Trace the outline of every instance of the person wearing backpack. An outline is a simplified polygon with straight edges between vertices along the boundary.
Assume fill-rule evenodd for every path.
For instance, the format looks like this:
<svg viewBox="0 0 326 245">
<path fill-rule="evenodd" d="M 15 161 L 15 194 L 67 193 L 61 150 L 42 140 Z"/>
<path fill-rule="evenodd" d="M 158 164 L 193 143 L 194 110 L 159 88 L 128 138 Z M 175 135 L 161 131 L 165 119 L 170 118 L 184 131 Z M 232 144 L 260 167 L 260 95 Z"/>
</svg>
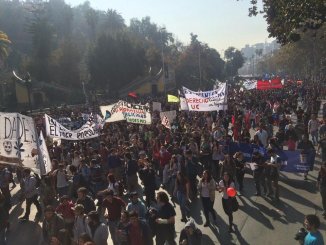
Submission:
<svg viewBox="0 0 326 245">
<path fill-rule="evenodd" d="M 32 202 L 36 206 L 38 213 L 37 211 L 36 217 L 40 217 L 42 213 L 41 205 L 40 204 L 38 200 L 37 181 L 35 177 L 31 175 L 31 170 L 29 169 L 24 169 L 23 172 L 24 176 L 23 181 L 23 188 L 22 190 L 26 199 L 26 206 L 25 215 L 19 219 L 24 220 L 29 220 L 30 210 Z"/>
</svg>

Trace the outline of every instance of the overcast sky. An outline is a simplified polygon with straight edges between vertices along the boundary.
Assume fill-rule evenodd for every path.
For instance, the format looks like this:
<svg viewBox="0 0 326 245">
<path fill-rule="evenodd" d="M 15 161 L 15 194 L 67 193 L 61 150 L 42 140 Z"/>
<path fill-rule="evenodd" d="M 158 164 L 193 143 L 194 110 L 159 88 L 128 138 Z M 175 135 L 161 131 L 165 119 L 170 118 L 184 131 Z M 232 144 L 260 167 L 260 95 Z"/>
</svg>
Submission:
<svg viewBox="0 0 326 245">
<path fill-rule="evenodd" d="M 110 9 L 114 9 L 123 16 L 128 26 L 131 18 L 136 18 L 140 19 L 146 16 L 150 16 L 152 21 L 160 26 L 165 26 L 168 31 L 173 33 L 177 39 L 186 44 L 190 42 L 190 32 L 197 34 L 200 41 L 207 43 L 212 47 L 220 51 L 224 50 L 230 46 L 241 48 L 248 44 L 254 44 L 260 42 L 271 41 L 268 36 L 266 23 L 262 16 L 252 17 L 248 17 L 249 0 L 242 0 L 238 1 L 234 0 L 168 0 L 163 1 L 155 0 L 90 0 L 91 6 L 96 9 L 105 10 Z M 72 7 L 83 3 L 83 0 L 66 0 Z"/>
</svg>

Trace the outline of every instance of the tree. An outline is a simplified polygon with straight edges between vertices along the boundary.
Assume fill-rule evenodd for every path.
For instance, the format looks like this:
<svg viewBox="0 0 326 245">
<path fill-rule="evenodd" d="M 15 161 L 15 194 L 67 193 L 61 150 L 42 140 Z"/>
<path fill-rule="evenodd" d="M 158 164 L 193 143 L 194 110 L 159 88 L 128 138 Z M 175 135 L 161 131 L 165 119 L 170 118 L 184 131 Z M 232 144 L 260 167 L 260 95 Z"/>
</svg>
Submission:
<svg viewBox="0 0 326 245">
<path fill-rule="evenodd" d="M 129 83 L 138 77 L 144 74 L 146 64 L 145 51 L 140 43 L 133 39 L 127 33 L 120 33 L 115 36 L 105 34 L 101 35 L 97 41 L 96 46 L 91 50 L 88 61 L 88 65 L 92 82 L 97 89 L 108 90 L 112 95 L 116 95 L 116 93 L 120 88 Z"/>
<path fill-rule="evenodd" d="M 214 49 L 210 48 L 207 44 L 204 44 L 197 40 L 197 35 L 191 34 L 191 41 L 190 45 L 180 50 L 179 58 L 176 67 L 176 81 L 179 86 L 185 86 L 195 90 L 199 89 L 211 89 L 216 80 L 222 80 L 223 78 L 224 62 L 221 58 L 219 53 Z"/>
<path fill-rule="evenodd" d="M 249 10 L 249 16 L 254 16 L 260 13 L 263 13 L 268 25 L 267 31 L 271 34 L 268 36 L 277 38 L 279 43 L 284 44 L 300 40 L 302 33 L 308 30 L 317 30 L 326 22 L 326 5 L 324 0 L 288 0 L 284 1 L 272 0 L 262 0 L 263 7 L 262 11 L 258 9 L 258 0 L 251 0 L 252 7 Z"/>
<path fill-rule="evenodd" d="M 226 60 L 225 67 L 225 73 L 227 77 L 232 77 L 238 74 L 238 69 L 240 69 L 243 65 L 245 61 L 245 60 L 241 52 L 233 47 L 229 47 L 224 53 L 224 56 Z"/>
<path fill-rule="evenodd" d="M 4 62 L 4 61 L 8 56 L 8 45 L 11 44 L 11 40 L 10 42 L 9 38 L 6 33 L 5 33 L 1 31 L 0 32 L 0 62 Z"/>
</svg>

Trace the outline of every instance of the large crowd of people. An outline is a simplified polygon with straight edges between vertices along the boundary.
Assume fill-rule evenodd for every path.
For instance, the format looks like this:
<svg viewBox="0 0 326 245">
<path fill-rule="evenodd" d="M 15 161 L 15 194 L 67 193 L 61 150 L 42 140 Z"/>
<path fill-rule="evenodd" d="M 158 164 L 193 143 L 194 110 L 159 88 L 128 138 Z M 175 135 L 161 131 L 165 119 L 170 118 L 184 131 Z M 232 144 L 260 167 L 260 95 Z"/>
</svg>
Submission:
<svg viewBox="0 0 326 245">
<path fill-rule="evenodd" d="M 279 188 L 281 161 L 277 153 L 280 149 L 310 151 L 320 154 L 322 163 L 318 176 L 318 186 L 322 199 L 323 215 L 326 219 L 326 106 L 323 112 L 323 121 L 317 118 L 320 107 L 320 97 L 326 92 L 315 85 L 305 85 L 289 84 L 283 88 L 263 91 L 257 90 L 244 91 L 235 86 L 229 87 L 227 111 L 211 112 L 201 112 L 177 111 L 177 117 L 168 130 L 161 123 L 158 112 L 152 112 L 152 125 L 129 124 L 125 122 L 118 122 L 105 124 L 98 138 L 85 141 L 48 141 L 48 149 L 52 164 L 52 170 L 44 176 L 37 176 L 29 169 L 22 169 L 1 165 L 0 178 L 0 245 L 6 244 L 6 231 L 10 229 L 11 187 L 16 187 L 16 183 L 20 184 L 22 200 L 26 200 L 25 212 L 21 218 L 21 222 L 29 221 L 32 203 L 37 207 L 37 218 L 42 224 L 43 244 L 57 245 L 86 244 L 106 245 L 111 240 L 114 245 L 149 245 L 154 243 L 158 245 L 169 244 L 193 245 L 200 244 L 202 237 L 201 230 L 192 218 L 191 205 L 199 199 L 206 220 L 203 226 L 218 225 L 217 213 L 214 209 L 214 202 L 220 202 L 228 219 L 228 231 L 234 233 L 233 214 L 238 208 L 237 199 L 227 194 L 230 188 L 237 189 L 237 195 L 248 195 L 244 183 L 244 175 L 249 172 L 253 174 L 253 183 L 257 196 L 265 195 L 277 203 L 282 195 Z M 54 118 L 67 117 L 76 125 L 82 125 L 84 119 L 81 113 L 99 113 L 99 108 L 94 106 L 92 110 L 86 107 L 54 109 L 47 113 Z M 305 224 L 308 234 L 304 237 L 306 244 L 323 244 L 322 237 L 318 229 L 320 223 L 318 217 L 309 215 L 305 218 Z M 254 164 L 254 168 L 250 168 L 243 152 L 231 148 L 231 142 L 239 142 L 251 144 L 256 148 L 250 160 Z M 163 110 L 177 109 L 178 105 L 168 103 L 162 98 L 132 99 L 138 102 L 161 101 Z M 185 224 L 176 243 L 175 226 L 176 218 Z M 39 131 L 44 130 L 44 122 L 41 115 L 34 115 L 36 125 Z M 177 217 L 175 207 L 171 204 L 171 200 L 179 205 L 182 217 Z M 266 154 L 261 153 L 260 148 L 266 149 Z M 309 178 L 308 171 L 302 177 Z"/>
</svg>

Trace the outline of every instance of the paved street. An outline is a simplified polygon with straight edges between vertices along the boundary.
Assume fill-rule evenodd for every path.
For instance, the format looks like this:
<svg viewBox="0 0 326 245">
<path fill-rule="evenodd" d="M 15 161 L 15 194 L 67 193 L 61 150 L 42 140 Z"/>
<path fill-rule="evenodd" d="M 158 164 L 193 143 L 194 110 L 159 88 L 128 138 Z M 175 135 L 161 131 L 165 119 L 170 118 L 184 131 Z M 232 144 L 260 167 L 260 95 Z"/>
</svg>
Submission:
<svg viewBox="0 0 326 245">
<path fill-rule="evenodd" d="M 236 225 L 236 232 L 230 235 L 227 231 L 227 217 L 224 213 L 221 203 L 221 195 L 217 195 L 214 207 L 218 215 L 218 220 L 217 224 L 206 228 L 203 227 L 204 217 L 202 212 L 200 200 L 198 200 L 191 205 L 191 211 L 194 218 L 204 235 L 203 240 L 203 244 L 207 245 L 214 244 L 272 244 L 277 244 L 281 245 L 292 244 L 296 244 L 293 237 L 302 224 L 305 214 L 317 214 L 321 219 L 321 198 L 315 187 L 317 170 L 319 167 L 319 163 L 315 166 L 315 171 L 310 174 L 308 181 L 304 181 L 301 175 L 297 174 L 282 174 L 280 185 L 281 200 L 280 203 L 276 203 L 267 198 L 254 196 L 255 190 L 251 175 L 246 175 L 245 182 L 245 190 L 242 195 L 238 198 L 240 205 L 239 211 L 234 214 L 234 222 Z M 11 220 L 12 224 L 9 239 L 9 245 L 23 244 L 26 245 L 34 245 L 39 243 L 41 231 L 41 223 L 30 221 L 26 223 L 19 222 L 16 218 L 22 215 L 25 204 L 18 203 L 11 209 Z M 180 220 L 181 215 L 179 207 L 176 205 L 177 217 L 176 231 L 180 231 L 184 225 Z M 34 217 L 37 210 L 32 205 L 31 221 Z M 323 220 L 322 231 L 325 236 L 326 234 L 325 219 Z M 17 201 L 17 195 L 14 195 L 14 201 Z M 15 190 L 20 188 L 17 186 Z"/>
</svg>

